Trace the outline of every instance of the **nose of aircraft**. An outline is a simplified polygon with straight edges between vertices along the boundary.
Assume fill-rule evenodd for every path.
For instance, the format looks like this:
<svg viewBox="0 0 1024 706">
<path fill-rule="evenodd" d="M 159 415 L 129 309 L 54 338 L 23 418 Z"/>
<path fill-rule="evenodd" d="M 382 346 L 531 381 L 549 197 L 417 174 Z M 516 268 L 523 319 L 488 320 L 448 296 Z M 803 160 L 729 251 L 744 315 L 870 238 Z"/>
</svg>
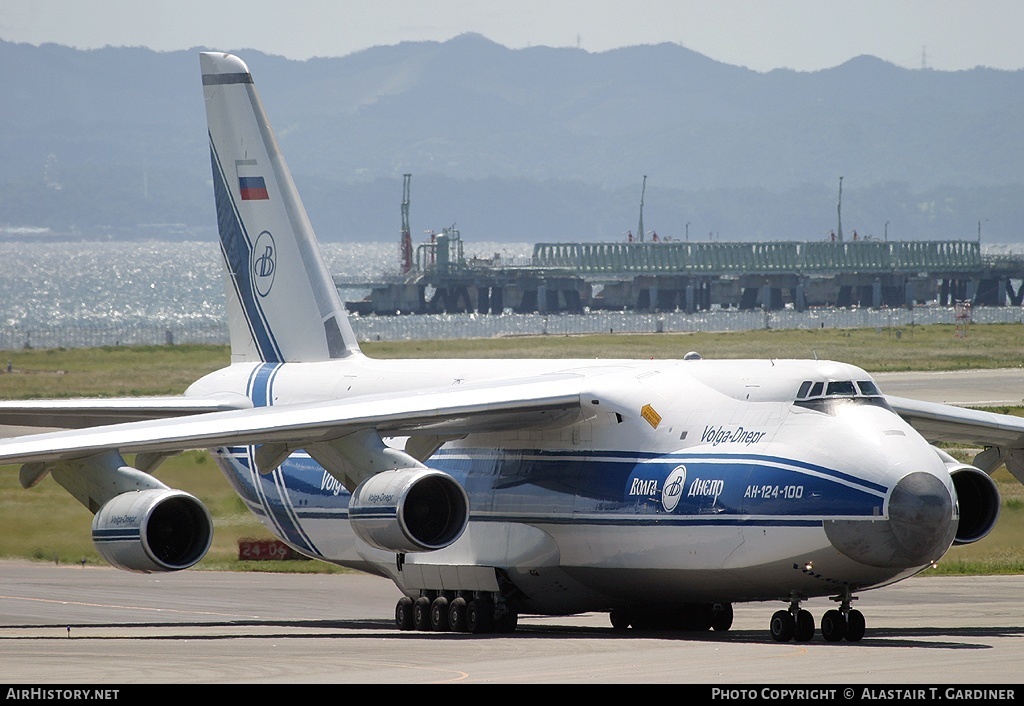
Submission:
<svg viewBox="0 0 1024 706">
<path fill-rule="evenodd" d="M 895 539 L 903 551 L 904 555 L 914 563 L 921 563 L 935 559 L 947 550 L 953 540 L 956 530 L 953 508 L 953 501 L 947 488 L 936 476 L 926 473 L 910 473 L 898 482 L 889 499 L 889 524 Z"/>
<path fill-rule="evenodd" d="M 945 483 L 938 476 L 925 472 L 913 472 L 904 476 L 895 486 L 890 494 L 887 505 L 888 519 L 840 520 L 825 522 L 825 528 L 828 538 L 839 551 L 858 562 L 872 566 L 906 568 L 923 565 L 941 557 L 952 543 L 957 530 L 958 518 L 954 511 L 954 501 Z"/>
</svg>

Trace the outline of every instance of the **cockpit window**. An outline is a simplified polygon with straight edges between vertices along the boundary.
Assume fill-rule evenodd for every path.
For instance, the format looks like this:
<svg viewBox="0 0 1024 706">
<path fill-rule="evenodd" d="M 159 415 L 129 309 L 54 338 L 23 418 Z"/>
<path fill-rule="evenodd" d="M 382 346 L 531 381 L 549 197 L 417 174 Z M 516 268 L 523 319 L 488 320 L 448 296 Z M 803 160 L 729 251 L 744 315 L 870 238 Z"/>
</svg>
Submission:
<svg viewBox="0 0 1024 706">
<path fill-rule="evenodd" d="M 857 384 L 860 390 L 861 394 L 871 396 L 880 396 L 881 392 L 880 391 L 873 381 L 858 381 Z"/>
<path fill-rule="evenodd" d="M 832 381 L 828 383 L 826 395 L 830 397 L 837 396 L 855 396 L 857 392 L 852 381 Z"/>
<path fill-rule="evenodd" d="M 801 384 L 794 405 L 832 415 L 844 404 L 852 404 L 876 406 L 892 410 L 875 384 L 871 380 L 864 381 L 841 380 L 837 381 L 820 382 L 805 381 Z"/>
</svg>

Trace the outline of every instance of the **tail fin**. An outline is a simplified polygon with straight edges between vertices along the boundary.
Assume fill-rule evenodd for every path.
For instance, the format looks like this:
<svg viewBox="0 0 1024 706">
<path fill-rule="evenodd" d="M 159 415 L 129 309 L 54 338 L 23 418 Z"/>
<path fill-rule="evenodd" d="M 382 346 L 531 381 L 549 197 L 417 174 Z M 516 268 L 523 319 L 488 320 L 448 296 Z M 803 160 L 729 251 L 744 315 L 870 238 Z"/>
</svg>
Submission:
<svg viewBox="0 0 1024 706">
<path fill-rule="evenodd" d="M 336 288 L 324 262 L 317 241 L 245 63 L 237 57 L 220 53 L 204 53 L 200 56 L 210 142 L 215 199 L 221 247 L 227 269 L 228 319 L 233 361 L 302 362 L 325 360 L 359 353 L 359 348 Z"/>
</svg>

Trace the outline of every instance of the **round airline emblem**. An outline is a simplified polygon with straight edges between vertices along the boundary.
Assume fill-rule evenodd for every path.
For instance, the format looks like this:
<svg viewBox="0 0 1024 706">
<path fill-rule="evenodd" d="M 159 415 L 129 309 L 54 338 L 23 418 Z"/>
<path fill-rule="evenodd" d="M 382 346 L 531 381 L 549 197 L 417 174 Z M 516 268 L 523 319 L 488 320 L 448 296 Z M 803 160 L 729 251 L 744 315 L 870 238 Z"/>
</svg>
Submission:
<svg viewBox="0 0 1024 706">
<path fill-rule="evenodd" d="M 662 492 L 662 506 L 666 512 L 673 512 L 677 506 L 681 498 L 686 478 L 686 469 L 684 465 L 679 465 L 670 472 L 665 481 Z"/>
<path fill-rule="evenodd" d="M 253 249 L 252 270 L 253 280 L 256 290 L 261 297 L 267 296 L 273 285 L 276 269 L 276 246 L 273 238 L 269 231 L 262 231 L 258 237 Z"/>
</svg>

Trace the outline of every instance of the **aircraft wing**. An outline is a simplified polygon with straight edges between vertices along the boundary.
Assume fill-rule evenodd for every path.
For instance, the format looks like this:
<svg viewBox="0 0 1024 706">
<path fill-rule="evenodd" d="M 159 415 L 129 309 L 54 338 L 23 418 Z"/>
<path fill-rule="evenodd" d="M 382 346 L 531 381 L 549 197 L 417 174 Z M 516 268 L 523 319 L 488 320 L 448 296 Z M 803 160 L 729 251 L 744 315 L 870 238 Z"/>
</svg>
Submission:
<svg viewBox="0 0 1024 706">
<path fill-rule="evenodd" d="M 233 396 L 194 398 L 178 396 L 135 398 L 86 398 L 8 401 L 0 401 L 0 425 L 75 429 L 151 419 L 160 419 L 252 407 L 251 402 L 243 396 Z"/>
<path fill-rule="evenodd" d="M 926 439 L 931 442 L 949 442 L 973 445 L 983 449 L 973 458 L 973 464 L 990 474 L 1003 465 L 1019 482 L 1024 483 L 1024 418 L 1010 415 L 904 398 L 886 396 L 890 406 Z"/>
<path fill-rule="evenodd" d="M 549 375 L 511 381 L 430 389 L 397 397 L 393 394 L 361 396 L 340 400 L 203 413 L 178 418 L 141 421 L 30 435 L 0 440 L 0 465 L 57 462 L 115 449 L 123 453 L 169 453 L 189 449 L 282 442 L 292 448 L 303 448 L 304 444 L 328 441 L 362 429 L 375 429 L 383 436 L 410 436 L 419 433 L 458 435 L 484 431 L 544 426 L 581 413 L 582 376 Z"/>
<path fill-rule="evenodd" d="M 975 444 L 981 447 L 998 447 L 1014 449 L 1024 448 L 1024 418 L 1011 415 L 1002 414 L 944 404 L 927 402 L 906 398 L 885 396 L 890 406 L 925 438 L 933 442 L 939 441 Z"/>
</svg>

